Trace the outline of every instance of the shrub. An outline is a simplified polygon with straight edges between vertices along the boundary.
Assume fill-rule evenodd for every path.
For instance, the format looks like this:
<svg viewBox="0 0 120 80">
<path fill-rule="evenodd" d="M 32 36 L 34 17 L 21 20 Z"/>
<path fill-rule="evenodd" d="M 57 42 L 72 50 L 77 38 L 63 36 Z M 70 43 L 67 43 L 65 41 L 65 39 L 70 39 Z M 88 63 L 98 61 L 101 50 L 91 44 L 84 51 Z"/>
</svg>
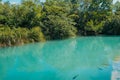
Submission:
<svg viewBox="0 0 120 80">
<path fill-rule="evenodd" d="M 28 34 L 28 39 L 35 42 L 44 41 L 45 41 L 45 38 L 42 32 L 41 31 L 40 27 L 35 27 L 31 29 Z"/>
<path fill-rule="evenodd" d="M 12 28 L 4 26 L 5 27 L 1 26 L 0 29 L 0 46 L 5 46 L 20 45 L 25 43 L 34 42 L 45 41 L 44 35 L 43 34 L 40 29 L 40 27 L 36 27 L 31 29 L 23 28 Z"/>
</svg>

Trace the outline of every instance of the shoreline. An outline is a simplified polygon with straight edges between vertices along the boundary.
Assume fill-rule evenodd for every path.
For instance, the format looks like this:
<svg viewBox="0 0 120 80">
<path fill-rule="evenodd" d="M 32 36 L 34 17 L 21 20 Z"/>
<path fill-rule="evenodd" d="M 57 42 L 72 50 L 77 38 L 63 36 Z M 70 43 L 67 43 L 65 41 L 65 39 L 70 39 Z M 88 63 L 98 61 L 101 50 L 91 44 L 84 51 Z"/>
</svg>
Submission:
<svg viewBox="0 0 120 80">
<path fill-rule="evenodd" d="M 98 36 L 93 35 L 91 36 L 82 36 L 70 37 L 63 39 L 59 39 L 51 40 L 47 40 L 35 42 L 34 41 L 32 42 L 27 42 L 26 40 L 27 43 L 21 41 L 21 42 L 14 44 L 4 44 L 6 43 L 2 44 L 0 42 L 0 48 L 10 47 L 19 46 L 25 45 L 28 44 L 37 43 L 41 42 L 44 43 L 42 42 L 53 41 L 59 41 L 71 39 L 74 38 L 72 39 L 80 37 L 79 38 L 93 37 L 120 37 L 120 35 L 96 35 Z"/>
</svg>

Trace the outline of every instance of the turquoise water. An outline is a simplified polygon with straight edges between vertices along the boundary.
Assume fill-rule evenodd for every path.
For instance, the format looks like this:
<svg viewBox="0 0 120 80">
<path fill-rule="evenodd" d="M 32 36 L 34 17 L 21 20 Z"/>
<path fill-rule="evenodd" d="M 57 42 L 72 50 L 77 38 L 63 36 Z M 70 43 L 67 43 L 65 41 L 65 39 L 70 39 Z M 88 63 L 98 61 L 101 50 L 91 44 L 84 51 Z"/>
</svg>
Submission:
<svg viewBox="0 0 120 80">
<path fill-rule="evenodd" d="M 39 43 L 29 44 L 22 46 L 16 47 L 0 48 L 0 80 L 120 80 L 120 37 L 83 37 L 79 38 L 75 38 L 66 40 L 58 41 L 50 41 L 43 43 Z"/>
</svg>

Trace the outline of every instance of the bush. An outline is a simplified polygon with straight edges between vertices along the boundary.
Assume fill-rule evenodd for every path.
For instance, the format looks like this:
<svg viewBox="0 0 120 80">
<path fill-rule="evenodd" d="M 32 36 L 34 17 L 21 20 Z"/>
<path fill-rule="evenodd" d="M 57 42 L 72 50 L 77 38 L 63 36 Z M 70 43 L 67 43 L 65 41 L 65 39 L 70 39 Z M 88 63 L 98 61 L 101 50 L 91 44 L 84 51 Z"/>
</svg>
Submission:
<svg viewBox="0 0 120 80">
<path fill-rule="evenodd" d="M 103 27 L 104 23 L 104 21 L 100 22 L 91 20 L 89 21 L 88 21 L 85 27 L 86 32 L 87 30 L 87 35 L 96 35 L 102 32 Z"/>
<path fill-rule="evenodd" d="M 40 27 L 35 27 L 31 29 L 28 34 L 28 39 L 35 42 L 44 41 L 45 41 L 45 38 L 42 32 L 41 31 Z"/>
<path fill-rule="evenodd" d="M 76 36 L 77 29 L 74 27 L 74 24 L 76 23 L 72 22 L 72 20 L 66 17 L 62 16 L 61 17 L 59 16 L 49 15 L 48 18 L 48 20 L 44 21 L 45 28 L 44 32 L 47 37 L 47 39 L 55 39 L 53 40 L 58 39 L 64 39 L 69 37 L 73 37 Z"/>
<path fill-rule="evenodd" d="M 5 46 L 20 45 L 25 43 L 34 42 L 45 41 L 45 40 L 44 36 L 39 27 L 31 28 L 33 29 L 21 28 L 12 28 L 4 26 L 5 27 L 1 26 L 3 27 L 0 27 L 0 46 Z"/>
</svg>

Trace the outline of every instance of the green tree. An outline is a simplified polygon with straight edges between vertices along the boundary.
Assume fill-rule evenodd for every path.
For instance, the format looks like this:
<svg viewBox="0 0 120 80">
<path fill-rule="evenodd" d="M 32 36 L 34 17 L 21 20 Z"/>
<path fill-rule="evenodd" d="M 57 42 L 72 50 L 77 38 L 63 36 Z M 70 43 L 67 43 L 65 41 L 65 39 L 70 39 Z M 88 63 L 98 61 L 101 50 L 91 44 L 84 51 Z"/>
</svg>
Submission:
<svg viewBox="0 0 120 80">
<path fill-rule="evenodd" d="M 84 0 L 82 4 L 83 6 L 80 8 L 83 10 L 81 10 L 79 22 L 80 24 L 78 28 L 79 32 L 84 35 L 89 35 L 93 34 L 91 35 L 96 34 L 94 35 L 99 34 L 103 31 L 102 30 L 103 26 L 105 21 L 108 17 L 112 15 L 112 7 L 111 9 L 112 4 L 112 0 Z M 83 5 L 84 3 L 85 5 L 85 6 Z"/>
<path fill-rule="evenodd" d="M 118 1 L 114 4 L 114 9 L 113 7 L 115 14 L 116 15 L 120 15 L 120 2 Z"/>
<path fill-rule="evenodd" d="M 66 4 L 62 1 L 47 1 L 44 6 L 43 10 L 46 14 L 46 15 L 43 19 L 42 21 L 44 25 L 43 27 L 43 31 L 45 35 L 46 35 L 48 39 L 63 39 L 69 37 L 75 36 L 77 31 L 75 27 L 74 28 L 75 23 L 74 23 L 73 19 L 72 19 L 68 17 L 68 13 L 70 12 L 69 4 Z"/>
<path fill-rule="evenodd" d="M 43 13 L 41 13 L 42 9 L 42 6 L 38 0 L 23 0 L 23 2 L 19 5 L 15 4 L 11 4 L 8 2 L 5 3 L 1 5 L 0 12 L 0 23 L 6 25 L 10 26 L 11 27 L 24 27 L 31 28 L 35 26 L 40 26 L 41 17 L 43 16 Z"/>
<path fill-rule="evenodd" d="M 103 29 L 103 33 L 109 35 L 120 35 L 120 2 L 116 2 L 113 6 L 114 15 L 110 16 L 112 17 L 110 18 L 106 21 Z"/>
<path fill-rule="evenodd" d="M 111 20 L 107 20 L 104 26 L 103 33 L 107 35 L 120 35 L 120 15 L 116 15 L 114 16 L 113 16 Z"/>
<path fill-rule="evenodd" d="M 10 4 L 9 2 L 5 2 L 4 4 L 0 3 L 1 4 L 0 7 L 0 24 L 4 24 L 3 25 L 7 24 L 10 19 L 11 15 Z"/>
</svg>

